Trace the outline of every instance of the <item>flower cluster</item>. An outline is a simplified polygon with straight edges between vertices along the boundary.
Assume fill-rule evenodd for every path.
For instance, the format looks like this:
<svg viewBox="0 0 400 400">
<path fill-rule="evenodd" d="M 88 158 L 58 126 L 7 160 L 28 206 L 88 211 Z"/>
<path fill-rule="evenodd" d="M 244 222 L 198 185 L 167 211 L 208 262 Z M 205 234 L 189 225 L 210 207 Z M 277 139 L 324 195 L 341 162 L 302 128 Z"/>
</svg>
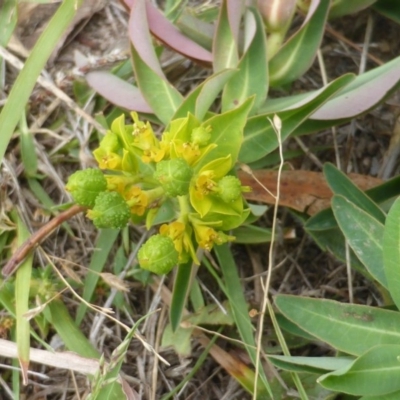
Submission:
<svg viewBox="0 0 400 400">
<path fill-rule="evenodd" d="M 144 221 L 148 229 L 154 225 L 160 225 L 159 234 L 152 236 L 140 249 L 138 257 L 141 267 L 157 273 L 167 273 L 177 264 L 186 262 L 191 259 L 199 264 L 196 254 L 197 246 L 210 251 L 215 244 L 222 244 L 235 238 L 223 232 L 240 225 L 249 214 L 242 197 L 242 192 L 247 190 L 234 175 L 227 174 L 233 169 L 235 161 L 230 154 L 226 154 L 212 139 L 217 133 L 207 122 L 201 123 L 191 113 L 185 118 L 173 120 L 159 139 L 154 132 L 149 122 L 139 121 L 137 113 L 130 114 L 134 123 L 126 124 L 123 115 L 114 121 L 98 147 L 93 153 L 100 169 L 89 169 L 77 172 L 71 175 L 66 187 L 71 193 L 77 203 L 89 208 L 87 215 L 98 228 L 123 228 L 131 219 L 137 222 Z"/>
</svg>

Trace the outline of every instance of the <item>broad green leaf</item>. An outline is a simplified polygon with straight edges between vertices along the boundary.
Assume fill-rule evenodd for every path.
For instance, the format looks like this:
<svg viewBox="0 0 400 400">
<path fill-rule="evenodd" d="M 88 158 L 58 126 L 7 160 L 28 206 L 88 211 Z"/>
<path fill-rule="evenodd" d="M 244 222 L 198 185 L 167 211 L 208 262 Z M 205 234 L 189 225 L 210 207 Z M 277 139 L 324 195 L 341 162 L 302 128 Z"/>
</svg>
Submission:
<svg viewBox="0 0 400 400">
<path fill-rule="evenodd" d="M 274 113 L 249 118 L 244 129 L 244 140 L 240 151 L 239 160 L 244 163 L 251 163 L 263 157 L 267 154 L 278 148 L 278 142 L 276 134 L 267 118 L 273 118 Z M 313 96 L 309 102 L 299 103 L 298 108 L 291 110 L 276 113 L 282 121 L 282 126 L 281 137 L 283 141 L 296 130 L 295 129 L 320 107 L 331 97 L 338 91 L 354 79 L 354 75 L 348 74 L 339 78 L 319 91 L 317 96 Z"/>
<path fill-rule="evenodd" d="M 400 56 L 386 63 L 363 74 L 357 76 L 357 78 L 312 115 L 312 119 L 325 120 L 350 119 L 371 109 L 381 102 L 395 90 L 400 84 Z"/>
<path fill-rule="evenodd" d="M 100 276 L 99 274 L 102 272 L 112 247 L 119 233 L 119 230 L 105 229 L 101 230 L 95 244 L 96 249 L 93 253 L 88 270 L 88 273 L 86 277 L 82 296 L 84 300 L 90 302 L 91 300 Z M 76 315 L 76 322 L 79 326 L 87 310 L 87 305 L 82 302 L 79 305 Z"/>
<path fill-rule="evenodd" d="M 355 13 L 360 11 L 374 4 L 378 0 L 354 0 L 350 1 L 346 0 L 337 0 L 333 2 L 329 12 L 329 19 L 337 18 L 346 15 Z"/>
<path fill-rule="evenodd" d="M 243 103 L 250 96 L 255 95 L 255 99 L 252 111 L 252 113 L 256 112 L 260 105 L 264 102 L 267 95 L 268 87 L 268 77 L 267 48 L 263 22 L 261 16 L 257 10 L 253 9 L 249 9 L 245 15 L 245 41 L 250 42 L 249 46 L 238 65 L 239 70 L 229 81 L 224 89 L 222 97 L 222 110 L 225 111 L 232 109 Z"/>
<path fill-rule="evenodd" d="M 332 208 L 336 219 L 350 246 L 361 261 L 373 277 L 386 288 L 388 284 L 383 266 L 382 240 L 384 233 L 384 225 L 369 214 L 342 196 L 335 195 L 332 200 Z"/>
<path fill-rule="evenodd" d="M 318 382 L 327 389 L 359 396 L 364 395 L 380 396 L 400 390 L 400 379 L 398 379 L 400 374 L 400 345 L 380 345 L 374 347 L 363 354 L 349 365 L 339 370 L 327 374 L 319 378 Z"/>
<path fill-rule="evenodd" d="M 220 12 L 213 41 L 213 68 L 214 72 L 219 72 L 227 68 L 236 68 L 238 61 L 238 55 L 237 44 L 235 40 L 235 34 L 236 27 L 231 25 L 228 10 L 228 0 L 223 0 L 220 8 Z"/>
<path fill-rule="evenodd" d="M 53 50 L 59 42 L 60 38 L 63 34 L 73 19 L 83 0 L 65 0 L 59 7 L 42 34 L 37 41 L 21 72 L 19 74 L 13 86 L 5 104 L 0 114 L 0 160 L 3 159 L 8 143 L 19 120 L 23 110 L 36 83 L 37 78 L 44 67 Z"/>
<path fill-rule="evenodd" d="M 324 373 L 327 371 L 332 371 L 346 367 L 351 364 L 354 360 L 354 358 L 346 357 L 304 357 L 300 356 L 296 357 L 282 356 L 277 355 L 277 356 L 272 355 L 267 357 L 274 365 L 281 369 L 287 370 L 295 372 L 307 372 L 311 373 L 320 374 Z"/>
<path fill-rule="evenodd" d="M 254 335 L 255 331 L 250 319 L 247 305 L 242 288 L 236 265 L 231 252 L 227 244 L 223 244 L 215 247 L 215 251 L 223 276 L 225 283 L 225 288 L 233 318 L 240 336 L 245 345 L 251 361 L 255 364 L 256 360 L 255 340 Z M 264 385 L 267 389 L 272 398 L 274 398 L 271 393 L 269 384 L 264 374 L 262 368 L 260 374 L 260 378 Z"/>
<path fill-rule="evenodd" d="M 136 80 L 142 94 L 147 102 L 153 110 L 156 115 L 166 126 L 184 99 L 181 95 L 166 79 L 159 63 L 152 44 L 147 21 L 145 2 L 144 0 L 138 0 L 132 9 L 129 24 L 129 34 L 132 44 L 132 56 Z"/>
<path fill-rule="evenodd" d="M 324 33 L 325 24 L 329 8 L 330 1 L 321 1 L 312 14 L 310 13 L 300 29 L 285 43 L 274 57 L 269 61 L 269 69 L 270 85 L 276 87 L 292 82 L 304 74 L 312 64 Z"/>
<path fill-rule="evenodd" d="M 254 98 L 250 98 L 241 105 L 235 109 L 212 117 L 209 119 L 203 122 L 202 126 L 206 128 L 209 126 L 211 127 L 211 134 L 210 143 L 216 144 L 218 146 L 209 152 L 196 166 L 196 170 L 198 170 L 207 163 L 216 159 L 224 157 L 228 154 L 231 154 L 232 165 L 236 162 L 243 140 L 243 129 L 246 123 L 248 114 L 250 111 L 253 104 Z"/>
<path fill-rule="evenodd" d="M 385 229 L 383 237 L 383 256 L 384 268 L 388 284 L 388 288 L 392 298 L 398 309 L 400 309 L 400 198 L 398 198 L 393 205 L 388 214 L 385 225 Z"/>
<path fill-rule="evenodd" d="M 201 122 L 211 106 L 226 83 L 236 72 L 236 70 L 226 69 L 210 76 L 199 85 L 187 96 L 174 115 L 172 119 L 182 118 L 186 117 L 188 113 L 193 113 Z"/>
<path fill-rule="evenodd" d="M 388 18 L 392 19 L 394 21 L 398 24 L 400 24 L 400 3 L 396 1 L 390 0 L 379 0 L 374 4 L 373 9 L 374 9 L 380 13 Z"/>
<path fill-rule="evenodd" d="M 384 223 L 385 219 L 385 215 L 383 211 L 361 190 L 343 173 L 337 169 L 332 163 L 326 163 L 324 166 L 324 172 L 327 182 L 334 194 L 341 195 L 365 211 L 380 222 Z"/>
<path fill-rule="evenodd" d="M 191 281 L 194 277 L 195 273 L 197 272 L 197 268 L 193 264 L 191 260 L 186 263 L 178 266 L 176 275 L 174 283 L 174 287 L 172 297 L 170 311 L 170 321 L 173 333 L 177 330 L 182 319 L 183 313 L 187 302 L 187 298 L 190 291 L 191 285 Z"/>
<path fill-rule="evenodd" d="M 400 391 L 397 391 L 389 394 L 376 396 L 364 396 L 358 399 L 361 400 L 396 400 L 400 399 Z"/>
<path fill-rule="evenodd" d="M 303 122 L 296 130 L 296 135 L 302 135 L 327 128 L 336 125 L 348 122 L 353 118 L 368 111 L 381 102 L 399 86 L 400 82 L 400 56 L 381 66 L 373 69 L 363 74 L 359 75 L 348 85 L 339 91 L 322 106 L 311 115 L 311 119 Z M 267 99 L 265 105 L 260 108 L 259 113 L 266 113 L 270 114 L 297 108 L 303 104 L 315 97 L 320 90 L 297 95 L 275 99 Z M 364 100 L 360 102 L 360 97 Z"/>
<path fill-rule="evenodd" d="M 400 345 L 400 331 L 398 327 L 400 323 L 400 313 L 368 306 L 341 303 L 330 300 L 313 299 L 287 295 L 277 295 L 275 302 L 277 307 L 287 318 L 309 333 L 340 351 L 358 356 L 376 345 L 385 344 L 393 344 Z"/>
</svg>

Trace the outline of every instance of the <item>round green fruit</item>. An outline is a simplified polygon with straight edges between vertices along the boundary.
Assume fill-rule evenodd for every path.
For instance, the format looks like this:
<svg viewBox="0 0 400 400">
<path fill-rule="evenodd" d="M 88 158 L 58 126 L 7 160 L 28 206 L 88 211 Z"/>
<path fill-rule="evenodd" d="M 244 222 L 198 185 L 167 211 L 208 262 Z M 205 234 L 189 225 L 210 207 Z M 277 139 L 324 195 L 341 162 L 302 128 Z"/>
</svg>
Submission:
<svg viewBox="0 0 400 400">
<path fill-rule="evenodd" d="M 171 238 L 160 234 L 151 236 L 144 245 L 140 249 L 138 255 L 138 260 L 141 268 L 160 275 L 169 273 L 178 262 L 178 253 Z"/>
</svg>

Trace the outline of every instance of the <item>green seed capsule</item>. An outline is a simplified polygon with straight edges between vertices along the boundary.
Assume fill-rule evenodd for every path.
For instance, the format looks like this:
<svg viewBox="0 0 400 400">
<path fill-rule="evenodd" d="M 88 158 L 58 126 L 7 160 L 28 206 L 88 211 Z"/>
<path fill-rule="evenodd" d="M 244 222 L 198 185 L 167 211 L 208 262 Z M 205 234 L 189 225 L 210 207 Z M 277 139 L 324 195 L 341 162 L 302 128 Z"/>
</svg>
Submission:
<svg viewBox="0 0 400 400">
<path fill-rule="evenodd" d="M 157 234 L 148 239 L 146 243 L 140 248 L 138 255 L 138 260 L 141 268 L 160 275 L 169 273 L 178 262 L 178 253 L 171 238 L 163 235 Z"/>
<path fill-rule="evenodd" d="M 87 207 L 92 208 L 99 193 L 104 192 L 107 188 L 107 182 L 102 172 L 98 169 L 87 169 L 78 171 L 71 175 L 66 186 L 66 188 L 71 194 L 77 204 Z"/>
<path fill-rule="evenodd" d="M 220 197 L 224 202 L 229 203 L 234 201 L 238 199 L 242 193 L 241 184 L 240 180 L 234 176 L 229 175 L 222 178 L 218 183 L 218 188 L 217 190 Z"/>
<path fill-rule="evenodd" d="M 131 214 L 129 206 L 121 195 L 116 192 L 102 192 L 97 197 L 93 209 L 88 211 L 87 216 L 94 221 L 93 222 L 97 228 L 105 228 L 120 229 L 124 228 L 129 221 Z"/>
<path fill-rule="evenodd" d="M 159 181 L 168 196 L 174 197 L 188 194 L 190 181 L 193 174 L 193 170 L 183 158 L 176 158 L 176 159 L 160 161 L 156 167 L 156 171 L 154 174 L 154 178 Z"/>
</svg>

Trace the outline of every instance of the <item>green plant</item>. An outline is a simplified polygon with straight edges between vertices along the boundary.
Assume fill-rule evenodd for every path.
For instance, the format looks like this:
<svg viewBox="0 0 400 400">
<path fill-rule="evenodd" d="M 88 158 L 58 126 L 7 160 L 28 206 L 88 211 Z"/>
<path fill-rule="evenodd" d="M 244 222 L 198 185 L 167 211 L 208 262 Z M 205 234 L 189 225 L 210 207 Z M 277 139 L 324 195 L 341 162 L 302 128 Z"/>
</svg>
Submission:
<svg viewBox="0 0 400 400">
<path fill-rule="evenodd" d="M 300 335 L 306 334 L 325 342 L 336 350 L 335 357 L 295 357 L 271 356 L 271 361 L 282 369 L 321 375 L 317 379 L 320 385 L 332 391 L 357 396 L 364 400 L 387 399 L 397 399 L 400 393 L 397 377 L 399 370 L 398 360 L 400 355 L 399 308 L 399 269 L 400 255 L 399 250 L 400 200 L 396 199 L 387 214 L 373 199 L 383 195 L 380 199 L 392 197 L 387 184 L 368 195 L 363 193 L 332 165 L 326 164 L 325 175 L 334 193 L 332 208 L 334 218 L 329 229 L 332 236 L 332 229 L 339 229 L 343 236 L 341 246 L 347 243 L 356 258 L 351 264 L 358 265 L 358 269 L 375 282 L 386 302 L 385 307 L 376 307 L 352 304 L 345 304 L 330 300 L 312 299 L 281 295 L 274 300 L 282 315 L 296 325 Z M 323 222 L 318 214 L 305 225 L 316 234 L 318 221 Z M 341 256 L 337 247 L 335 253 Z"/>
<path fill-rule="evenodd" d="M 293 1 L 284 16 L 274 19 L 264 8 L 246 7 L 244 2 L 224 1 L 219 9 L 191 9 L 167 0 L 165 13 L 173 23 L 167 20 L 150 2 L 125 0 L 131 15 L 129 26 L 133 70 L 129 61 L 111 73 L 103 71 L 89 72 L 86 77 L 88 84 L 115 105 L 111 112 L 105 109 L 104 125 L 110 127 L 94 154 L 101 170 L 84 170 L 72 175 L 67 185 L 76 202 L 89 209 L 88 216 L 98 228 L 112 228 L 101 232 L 96 246 L 103 250 L 93 256 L 83 291 L 83 300 L 90 301 L 109 252 L 121 228 L 123 241 L 118 254 L 136 250 L 134 245 L 126 245 L 128 233 L 124 228 L 129 220 L 158 230 L 139 251 L 138 258 L 143 268 L 156 273 L 167 273 L 177 264 L 170 310 L 170 325 L 167 331 L 175 345 L 188 348 L 193 328 L 184 329 L 180 326 L 189 297 L 193 310 L 202 318 L 187 317 L 195 324 L 234 324 L 253 364 L 257 364 L 253 326 L 233 256 L 227 244 L 237 238 L 247 243 L 264 236 L 268 242 L 275 232 L 250 225 L 266 210 L 246 203 L 241 196 L 246 190 L 235 175 L 240 162 L 255 169 L 274 164 L 285 140 L 344 123 L 376 106 L 400 85 L 400 57 L 358 76 L 347 74 L 325 83 L 317 90 L 289 96 L 287 88 L 308 70 L 318 52 L 328 17 L 343 15 L 369 6 L 375 1 L 331 2 L 313 0 L 309 7 L 300 5 L 307 14 L 301 27 L 292 26 L 296 9 Z M 278 315 L 279 326 L 308 340 L 312 334 L 351 355 L 320 360 L 271 357 L 272 362 L 295 373 L 281 376 L 289 387 L 295 385 L 301 399 L 314 394 L 332 396 L 331 391 L 351 392 L 340 384 L 347 380 L 349 369 L 358 370 L 382 351 L 382 366 L 396 364 L 390 354 L 397 344 L 397 332 L 388 322 L 397 312 L 325 302 L 295 298 L 279 297 L 276 305 L 288 319 Z M 332 208 L 308 220 L 305 226 L 321 247 L 344 259 L 346 254 L 346 239 L 352 249 L 350 265 L 377 283 L 384 297 L 395 296 L 395 269 L 382 271 L 382 244 L 380 240 L 386 215 L 373 201 L 382 202 L 399 194 L 397 181 L 391 182 L 365 196 L 332 167 L 325 167 L 327 179 L 336 195 Z M 163 47 L 154 44 L 150 33 L 170 47 L 201 65 L 212 67 L 212 73 L 190 92 L 184 94 L 170 83 L 158 60 Z M 37 63 L 38 50 L 32 53 L 0 116 L 0 131 L 5 135 L 0 144 L 0 155 L 4 152 L 37 75 L 44 61 Z M 46 317 L 58 332 L 64 332 L 65 345 L 82 354 L 96 357 L 96 351 L 88 346 L 85 339 L 76 335 L 77 327 L 70 318 L 62 302 L 58 300 L 46 310 Z M 229 318 L 208 309 L 195 276 L 200 262 L 206 267 L 229 302 Z M 229 371 L 245 388 L 259 398 L 281 398 L 283 389 L 277 380 L 268 381 L 262 369 L 257 376 L 250 367 L 239 371 Z M 376 320 L 382 323 L 386 332 L 356 350 L 349 350 L 359 332 L 371 338 L 373 330 L 363 329 Z M 323 335 L 330 333 L 339 336 L 340 321 L 347 318 L 354 333 L 352 340 L 335 341 Z M 305 390 L 308 377 L 298 379 L 297 371 L 308 373 L 337 372 L 319 380 L 329 391 L 312 382 Z M 197 247 L 206 250 L 214 249 L 220 266 L 220 271 L 203 258 Z M 37 166 L 26 159 L 26 169 L 33 189 Z M 26 298 L 22 296 L 17 301 L 19 318 L 27 307 Z M 84 302 L 78 307 L 77 324 L 82 321 L 88 306 Z M 75 2 L 66 1 L 63 9 L 68 11 L 68 19 L 72 18 Z M 26 363 L 26 322 L 20 346 L 24 351 L 22 360 Z M 312 320 L 308 312 L 322 306 L 321 318 Z M 275 99 L 268 95 L 272 88 L 285 95 Z M 22 148 L 29 148 L 28 135 L 22 134 Z M 394 392 L 399 388 L 389 385 L 379 394 Z M 377 1 L 375 7 L 388 13 L 383 1 Z M 279 129 L 269 121 L 276 115 L 281 123 Z M 308 319 L 322 326 L 323 333 L 317 332 Z M 323 324 L 320 320 L 330 312 L 335 316 Z M 126 82 L 133 72 L 137 87 Z M 147 277 L 134 270 L 135 275 L 145 283 Z M 50 37 L 54 29 L 55 21 L 44 37 Z M 160 127 L 161 135 L 154 133 L 155 125 Z M 101 386 L 107 374 L 96 382 Z M 384 347 L 376 349 L 372 346 L 384 343 Z M 279 1 L 271 2 L 279 9 Z M 349 383 L 355 391 L 357 383 Z M 11 304 L 8 297 L 2 304 Z M 388 10 L 394 18 L 397 12 Z M 285 339 L 279 339 L 284 349 Z M 79 67 L 86 61 L 78 60 Z"/>
</svg>

